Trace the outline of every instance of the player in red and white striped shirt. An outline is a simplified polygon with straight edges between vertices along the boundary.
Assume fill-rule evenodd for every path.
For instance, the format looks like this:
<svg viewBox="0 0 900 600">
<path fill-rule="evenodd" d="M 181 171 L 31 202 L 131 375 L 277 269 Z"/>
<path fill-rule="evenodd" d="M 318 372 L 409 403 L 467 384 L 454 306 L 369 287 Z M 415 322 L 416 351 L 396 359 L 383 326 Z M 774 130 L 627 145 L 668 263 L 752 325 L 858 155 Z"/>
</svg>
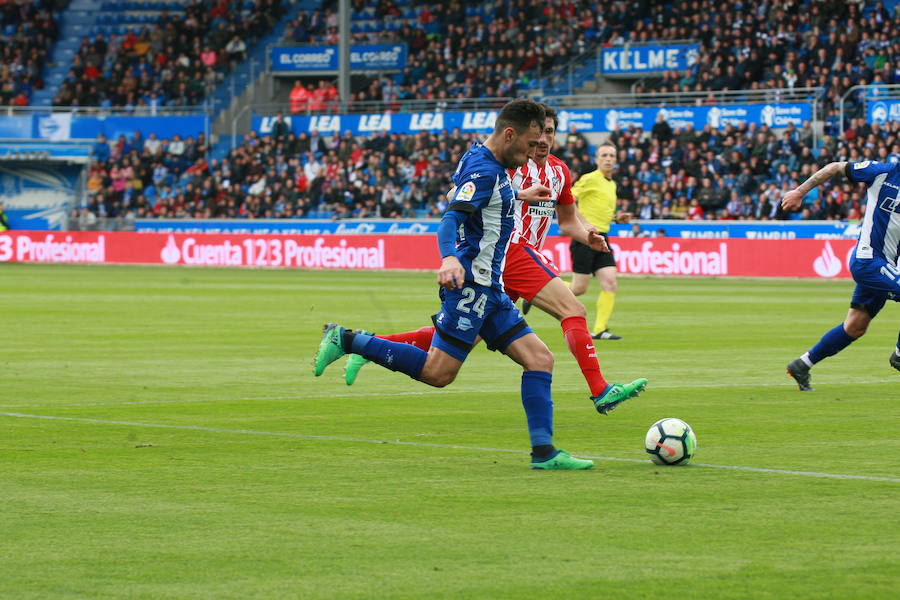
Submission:
<svg viewBox="0 0 900 600">
<path fill-rule="evenodd" d="M 592 401 L 599 412 L 605 414 L 626 399 L 636 395 L 646 386 L 647 380 L 642 378 L 628 384 L 608 384 L 602 375 L 591 335 L 587 325 L 585 308 L 559 276 L 559 269 L 541 251 L 555 213 L 561 233 L 597 250 L 610 251 L 605 242 L 597 230 L 579 215 L 571 189 L 572 177 L 566 164 L 552 154 L 558 120 L 555 109 L 544 105 L 547 117 L 544 130 L 533 156 L 524 166 L 508 171 L 514 188 L 525 189 L 538 183 L 551 190 L 551 200 L 537 204 L 516 201 L 516 226 L 507 252 L 503 275 L 504 288 L 513 301 L 521 298 L 546 312 L 560 321 L 564 337 L 590 388 Z"/>
<path fill-rule="evenodd" d="M 544 129 L 533 156 L 526 165 L 509 173 L 514 189 L 524 189 L 539 184 L 551 189 L 550 200 L 535 204 L 515 200 L 516 223 L 507 252 L 503 274 L 504 290 L 514 302 L 520 297 L 560 320 L 564 337 L 590 388 L 591 399 L 599 413 L 606 414 L 624 401 L 639 394 L 648 383 L 644 377 L 627 384 L 607 383 L 601 372 L 592 337 L 587 325 L 585 308 L 559 276 L 559 268 L 540 251 L 555 213 L 562 233 L 596 250 L 610 251 L 604 239 L 578 212 L 571 190 L 572 177 L 565 163 L 551 154 L 559 120 L 554 109 L 544 104 L 547 116 Z M 393 341 L 402 341 L 424 349 L 429 348 L 434 327 L 403 333 L 380 336 Z M 358 355 L 350 355 L 344 377 L 348 385 L 352 385 L 360 367 L 368 361 Z"/>
</svg>

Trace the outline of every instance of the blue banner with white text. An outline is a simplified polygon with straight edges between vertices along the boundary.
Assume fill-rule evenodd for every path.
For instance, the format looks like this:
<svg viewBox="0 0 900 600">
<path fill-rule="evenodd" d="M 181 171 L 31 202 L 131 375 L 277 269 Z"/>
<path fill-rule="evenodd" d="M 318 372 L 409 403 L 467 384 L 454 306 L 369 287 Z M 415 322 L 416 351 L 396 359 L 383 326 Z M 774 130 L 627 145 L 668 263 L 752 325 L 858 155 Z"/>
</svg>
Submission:
<svg viewBox="0 0 900 600">
<path fill-rule="evenodd" d="M 698 60 L 700 47 L 696 42 L 692 44 L 679 44 L 629 45 L 603 48 L 601 52 L 601 62 L 603 75 L 607 77 L 633 77 L 659 73 L 674 70 L 684 70 L 692 68 Z"/>
<path fill-rule="evenodd" d="M 568 131 L 570 126 L 581 132 L 609 132 L 620 128 L 639 127 L 646 131 L 651 129 L 659 116 L 668 121 L 673 128 L 683 128 L 690 124 L 698 131 L 708 124 L 716 129 L 729 125 L 738 126 L 754 123 L 780 129 L 791 123 L 798 127 L 812 119 L 812 104 L 804 102 L 778 104 L 715 105 L 709 106 L 559 110 L 559 132 Z M 350 130 L 353 135 L 367 135 L 382 131 L 402 133 L 453 131 L 487 133 L 491 132 L 499 110 L 487 111 L 321 115 L 296 115 L 284 117 L 294 133 L 315 131 L 328 134 Z M 276 117 L 261 116 L 253 118 L 252 125 L 254 130 L 261 134 L 271 133 Z"/>
<path fill-rule="evenodd" d="M 273 72 L 337 71 L 339 58 L 338 46 L 311 46 L 271 47 L 271 67 Z M 350 45 L 350 70 L 402 70 L 406 66 L 408 50 L 406 44 L 384 44 L 380 45 Z"/>
<path fill-rule="evenodd" d="M 322 220 L 300 219 L 260 220 L 229 220 L 183 219 L 172 220 L 138 219 L 134 225 L 137 232 L 172 233 L 221 233 L 311 235 L 334 234 L 345 235 L 364 234 L 436 234 L 439 220 Z M 852 239 L 858 236 L 860 224 L 844 222 L 762 222 L 753 221 L 701 222 L 678 220 L 661 220 L 637 222 L 638 232 L 634 231 L 634 224 L 624 225 L 614 224 L 610 232 L 612 236 L 631 237 L 635 235 L 655 237 L 704 238 L 789 239 Z M 549 235 L 561 235 L 555 222 L 549 230 Z"/>
</svg>

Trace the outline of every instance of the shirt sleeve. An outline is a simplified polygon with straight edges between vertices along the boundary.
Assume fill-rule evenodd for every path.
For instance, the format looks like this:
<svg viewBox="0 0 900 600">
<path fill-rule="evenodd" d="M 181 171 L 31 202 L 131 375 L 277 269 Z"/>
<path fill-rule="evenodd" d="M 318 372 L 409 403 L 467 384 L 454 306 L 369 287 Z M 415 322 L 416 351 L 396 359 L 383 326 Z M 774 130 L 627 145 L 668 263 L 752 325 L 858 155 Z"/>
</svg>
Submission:
<svg viewBox="0 0 900 600">
<path fill-rule="evenodd" d="M 574 204 L 575 200 L 572 191 L 572 178 L 569 168 L 563 163 L 559 166 L 561 166 L 564 179 L 562 191 L 560 193 L 558 199 L 558 203 L 564 205 Z"/>
<path fill-rule="evenodd" d="M 845 176 L 852 181 L 869 184 L 873 182 L 879 175 L 890 172 L 895 166 L 891 164 L 874 161 L 862 161 L 864 162 L 848 163 L 844 172 Z"/>
<path fill-rule="evenodd" d="M 476 175 L 463 177 L 448 205 L 448 211 L 458 211 L 471 214 L 484 208 L 489 202 L 493 194 L 496 177 Z"/>
</svg>

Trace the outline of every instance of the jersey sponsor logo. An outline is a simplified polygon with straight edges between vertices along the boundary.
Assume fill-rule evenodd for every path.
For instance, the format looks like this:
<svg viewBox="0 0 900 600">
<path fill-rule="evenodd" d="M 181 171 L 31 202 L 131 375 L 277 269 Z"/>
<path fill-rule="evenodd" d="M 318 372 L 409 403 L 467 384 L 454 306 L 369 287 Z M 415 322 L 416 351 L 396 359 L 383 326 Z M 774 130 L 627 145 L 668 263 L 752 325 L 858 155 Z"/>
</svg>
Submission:
<svg viewBox="0 0 900 600">
<path fill-rule="evenodd" d="M 856 170 L 863 169 L 870 165 L 872 161 L 862 161 L 864 162 L 860 162 L 854 163 L 853 168 Z"/>
<path fill-rule="evenodd" d="M 553 217 L 555 210 L 555 202 L 540 202 L 542 203 L 529 205 L 528 212 L 530 216 L 539 218 L 546 217 Z"/>
<path fill-rule="evenodd" d="M 459 188 L 455 197 L 455 201 L 466 202 L 471 201 L 476 191 L 476 187 L 474 183 L 470 181 L 468 181 Z"/>
</svg>

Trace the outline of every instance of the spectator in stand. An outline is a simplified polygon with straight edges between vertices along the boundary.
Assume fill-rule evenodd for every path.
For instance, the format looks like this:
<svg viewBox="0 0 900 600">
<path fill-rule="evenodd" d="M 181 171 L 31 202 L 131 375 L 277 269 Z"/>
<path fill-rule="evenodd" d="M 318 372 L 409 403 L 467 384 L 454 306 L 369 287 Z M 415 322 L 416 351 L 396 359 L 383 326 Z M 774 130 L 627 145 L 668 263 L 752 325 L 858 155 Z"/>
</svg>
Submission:
<svg viewBox="0 0 900 600">
<path fill-rule="evenodd" d="M 246 55 L 246 41 L 255 42 L 279 20 L 285 10 L 281 0 L 252 0 L 252 10 L 231 10 L 227 2 L 198 2 L 187 4 L 183 13 L 160 12 L 157 22 L 149 27 L 133 27 L 123 36 L 84 38 L 77 53 L 72 59 L 72 67 L 54 99 L 54 105 L 127 107 L 137 114 L 154 114 L 162 106 L 192 106 L 200 104 L 210 89 L 221 80 L 221 71 L 235 67 L 235 60 L 242 60 Z"/>
<path fill-rule="evenodd" d="M 295 114 L 308 111 L 311 98 L 311 90 L 300 80 L 296 80 L 293 88 L 290 93 L 290 103 L 291 113 Z"/>
<path fill-rule="evenodd" d="M 278 112 L 275 119 L 272 124 L 271 136 L 278 140 L 284 140 L 291 132 L 290 127 L 284 118 L 283 113 Z"/>
<path fill-rule="evenodd" d="M 92 147 L 91 153 L 95 160 L 101 163 L 107 162 L 110 158 L 110 147 L 106 137 L 103 133 L 99 133 L 96 141 Z"/>
</svg>

